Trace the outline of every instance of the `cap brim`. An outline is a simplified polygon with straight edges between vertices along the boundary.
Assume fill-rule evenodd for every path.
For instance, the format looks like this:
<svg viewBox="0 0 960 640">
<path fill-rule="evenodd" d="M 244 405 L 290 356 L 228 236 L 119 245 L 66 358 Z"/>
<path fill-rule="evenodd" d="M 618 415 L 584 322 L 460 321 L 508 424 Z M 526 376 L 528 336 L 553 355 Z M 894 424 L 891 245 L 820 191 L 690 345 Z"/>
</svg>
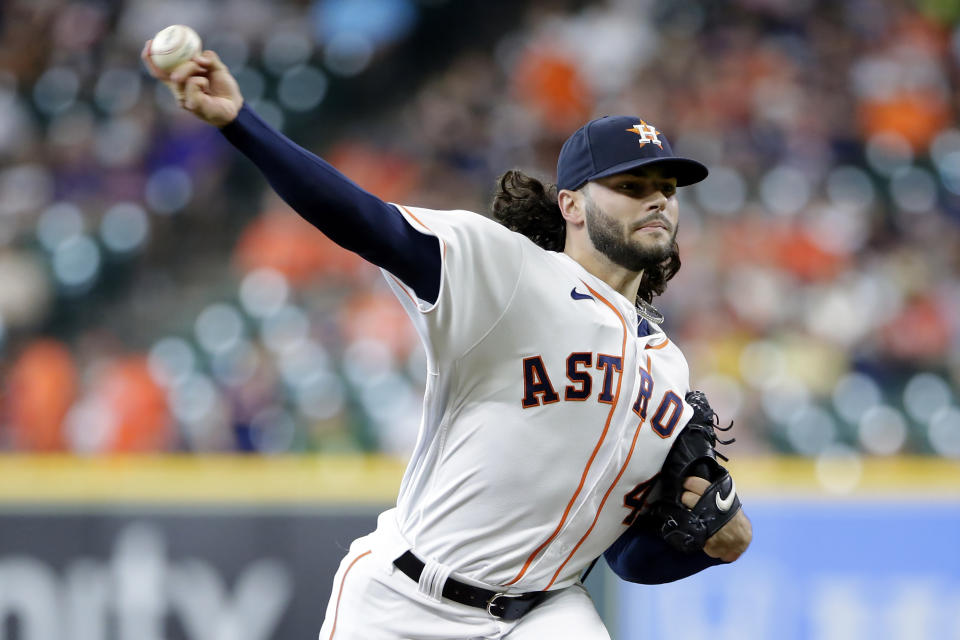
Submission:
<svg viewBox="0 0 960 640">
<path fill-rule="evenodd" d="M 637 168 L 655 166 L 661 169 L 664 176 L 677 178 L 677 187 L 688 186 L 704 180 L 708 175 L 708 170 L 706 166 L 695 160 L 679 157 L 668 157 L 666 158 L 646 158 L 633 160 L 616 165 L 594 175 L 590 177 L 587 181 L 630 171 Z"/>
</svg>

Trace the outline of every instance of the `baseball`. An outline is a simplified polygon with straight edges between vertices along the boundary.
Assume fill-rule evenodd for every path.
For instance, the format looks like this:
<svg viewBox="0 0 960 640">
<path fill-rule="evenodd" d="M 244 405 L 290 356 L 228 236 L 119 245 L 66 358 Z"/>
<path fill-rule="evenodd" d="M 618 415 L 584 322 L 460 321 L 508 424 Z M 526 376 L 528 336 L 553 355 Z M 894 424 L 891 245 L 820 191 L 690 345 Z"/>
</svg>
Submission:
<svg viewBox="0 0 960 640">
<path fill-rule="evenodd" d="M 199 36 L 191 27 L 183 25 L 171 25 L 158 32 L 153 38 L 150 49 L 150 57 L 154 65 L 161 70 L 169 71 L 200 53 L 201 49 L 201 41 Z"/>
</svg>

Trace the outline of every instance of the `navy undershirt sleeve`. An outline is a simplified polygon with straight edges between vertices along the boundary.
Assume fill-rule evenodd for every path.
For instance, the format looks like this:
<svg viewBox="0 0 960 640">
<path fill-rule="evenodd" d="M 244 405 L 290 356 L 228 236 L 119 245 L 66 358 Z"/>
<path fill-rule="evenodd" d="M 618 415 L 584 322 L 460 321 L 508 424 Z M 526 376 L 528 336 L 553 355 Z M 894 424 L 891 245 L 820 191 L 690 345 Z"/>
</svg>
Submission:
<svg viewBox="0 0 960 640">
<path fill-rule="evenodd" d="M 709 567 L 725 563 L 719 559 L 711 557 L 702 551 L 692 554 L 686 554 L 671 547 L 661 538 L 648 528 L 642 520 L 639 520 L 604 552 L 604 558 L 615 574 L 626 581 L 644 584 L 660 584 L 674 581 L 688 577 Z"/>
<path fill-rule="evenodd" d="M 236 119 L 221 129 L 224 137 L 256 165 L 276 192 L 299 214 L 336 243 L 395 275 L 415 291 L 420 299 L 433 303 L 438 299 L 441 273 L 441 252 L 438 238 L 416 230 L 396 208 L 364 190 L 325 161 L 295 144 L 265 122 L 251 109 L 244 104 Z"/>
</svg>

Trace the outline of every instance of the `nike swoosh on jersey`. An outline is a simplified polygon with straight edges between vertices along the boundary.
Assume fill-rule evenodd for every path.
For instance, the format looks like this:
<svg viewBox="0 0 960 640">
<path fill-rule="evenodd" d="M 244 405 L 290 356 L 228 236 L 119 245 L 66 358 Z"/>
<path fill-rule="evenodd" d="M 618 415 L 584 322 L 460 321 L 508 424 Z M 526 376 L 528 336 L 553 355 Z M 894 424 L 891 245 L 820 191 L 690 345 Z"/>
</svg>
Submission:
<svg viewBox="0 0 960 640">
<path fill-rule="evenodd" d="M 594 298 L 590 295 L 577 292 L 575 286 L 571 291 L 570 295 L 572 299 L 577 300 L 581 300 L 585 299 L 594 300 Z"/>
<path fill-rule="evenodd" d="M 736 490 L 735 483 L 731 477 L 731 485 L 730 490 L 725 498 L 721 499 L 719 490 L 715 495 L 716 505 L 721 512 L 725 512 L 729 511 L 733 504 L 736 496 Z"/>
</svg>

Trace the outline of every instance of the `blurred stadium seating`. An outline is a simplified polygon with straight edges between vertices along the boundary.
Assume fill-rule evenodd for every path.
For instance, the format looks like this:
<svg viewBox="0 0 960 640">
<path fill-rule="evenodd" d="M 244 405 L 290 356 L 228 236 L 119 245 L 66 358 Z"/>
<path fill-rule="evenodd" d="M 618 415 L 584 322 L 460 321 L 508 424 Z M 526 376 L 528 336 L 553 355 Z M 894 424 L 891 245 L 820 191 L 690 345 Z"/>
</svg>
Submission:
<svg viewBox="0 0 960 640">
<path fill-rule="evenodd" d="M 687 353 L 694 381 L 737 426 L 738 454 L 784 452 L 807 456 L 916 454 L 960 458 L 960 131 L 956 126 L 960 41 L 955 3 L 862 0 L 782 0 L 606 2 L 542 1 L 500 3 L 397 0 L 40 2 L 13 0 L 0 11 L 0 433 L 8 451 L 129 452 L 407 452 L 415 435 L 423 376 L 422 349 L 376 270 L 335 247 L 288 210 L 215 131 L 178 112 L 166 91 L 142 71 L 137 55 L 145 39 L 172 20 L 193 25 L 237 74 L 247 99 L 265 117 L 384 199 L 426 206 L 486 211 L 496 174 L 515 166 L 552 180 L 558 147 L 573 128 L 594 114 L 639 113 L 668 135 L 678 150 L 710 165 L 710 180 L 682 194 L 682 270 L 660 302 L 668 331 Z"/>
</svg>

